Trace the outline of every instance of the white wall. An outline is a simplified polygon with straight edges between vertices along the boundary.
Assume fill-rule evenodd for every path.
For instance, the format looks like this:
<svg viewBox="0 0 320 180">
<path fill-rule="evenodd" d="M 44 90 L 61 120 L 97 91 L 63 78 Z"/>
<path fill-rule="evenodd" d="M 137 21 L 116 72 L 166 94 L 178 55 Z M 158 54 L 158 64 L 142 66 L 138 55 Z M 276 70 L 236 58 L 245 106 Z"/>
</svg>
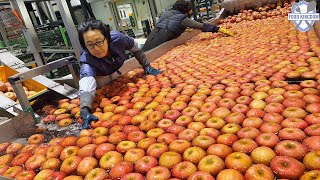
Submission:
<svg viewBox="0 0 320 180">
<path fill-rule="evenodd" d="M 97 19 L 100 20 L 106 24 L 110 24 L 109 25 L 111 29 L 112 30 L 116 30 L 115 20 L 108 2 L 106 1 L 108 0 L 101 0 L 97 1 L 97 0 L 90 3 L 93 11 Z"/>
<path fill-rule="evenodd" d="M 156 8 L 157 8 L 158 16 L 165 10 L 167 10 L 171 9 L 173 5 L 176 1 L 177 0 L 155 0 Z"/>
</svg>

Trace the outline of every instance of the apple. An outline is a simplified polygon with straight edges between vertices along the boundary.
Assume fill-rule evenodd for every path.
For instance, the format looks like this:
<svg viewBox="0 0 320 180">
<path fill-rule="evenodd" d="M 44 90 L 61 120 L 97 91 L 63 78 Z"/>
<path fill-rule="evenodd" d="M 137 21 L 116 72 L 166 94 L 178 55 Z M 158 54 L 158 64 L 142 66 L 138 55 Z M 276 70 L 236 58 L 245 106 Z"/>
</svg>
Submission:
<svg viewBox="0 0 320 180">
<path fill-rule="evenodd" d="M 219 136 L 218 135 L 217 142 L 217 143 L 222 144 L 229 146 L 230 146 L 239 139 L 238 138 L 235 134 L 223 134 Z"/>
<path fill-rule="evenodd" d="M 266 102 L 260 99 L 255 99 L 249 104 L 249 108 L 254 109 L 258 109 L 263 110 L 266 106 Z"/>
<path fill-rule="evenodd" d="M 259 109 L 251 109 L 247 112 L 246 116 L 249 117 L 262 117 L 266 114 L 265 113 L 263 110 Z"/>
<path fill-rule="evenodd" d="M 276 146 L 278 144 L 279 140 L 278 136 L 272 133 L 263 133 L 261 134 L 255 139 L 257 143 L 261 146 L 264 146 L 272 148 Z"/>
<path fill-rule="evenodd" d="M 307 153 L 308 152 L 306 147 L 300 143 L 296 141 L 288 140 L 283 140 L 285 141 L 280 141 L 275 147 L 274 149 L 277 154 L 277 155 L 282 156 L 289 156 L 294 158 L 298 160 L 302 160 L 303 158 Z"/>
<path fill-rule="evenodd" d="M 95 150 L 97 147 L 97 145 L 95 144 L 88 144 L 84 146 L 80 149 L 79 150 L 77 154 L 77 156 L 82 157 L 80 158 L 89 157 L 93 157 L 95 154 Z"/>
<path fill-rule="evenodd" d="M 271 161 L 270 166 L 272 170 L 277 176 L 278 178 L 297 179 L 302 176 L 305 170 L 305 168 L 303 164 L 297 160 L 291 157 L 287 156 L 277 156 Z"/>
<path fill-rule="evenodd" d="M 166 129 L 166 132 L 174 134 L 178 136 L 180 132 L 181 132 L 186 129 L 185 127 L 180 125 L 174 124 Z"/>
<path fill-rule="evenodd" d="M 233 100 L 229 98 L 225 98 L 221 99 L 217 104 L 219 107 L 224 107 L 230 109 L 237 103 Z"/>
<path fill-rule="evenodd" d="M 12 143 L 7 147 L 6 152 L 8 154 L 16 154 L 18 153 L 23 149 L 24 145 L 20 143 Z"/>
<path fill-rule="evenodd" d="M 80 137 L 77 141 L 77 146 L 82 147 L 88 144 L 92 143 L 93 139 L 92 137 L 84 136 L 85 137 Z"/>
<path fill-rule="evenodd" d="M 31 153 L 27 152 L 24 152 L 20 153 L 16 156 L 15 156 L 11 162 L 11 165 L 14 166 L 19 166 L 24 164 L 32 155 Z M 7 158 L 7 159 L 10 159 L 9 155 Z M 6 162 L 3 164 L 7 164 Z M 2 158 L 5 159 L 6 159 L 6 158 Z M 3 157 L 5 157 L 4 155 Z"/>
<path fill-rule="evenodd" d="M 271 161 L 276 155 L 276 154 L 271 148 L 263 146 L 259 146 L 261 147 L 258 147 L 252 151 L 250 156 L 252 160 L 255 164 L 263 164 L 269 166 L 269 165 Z"/>
<path fill-rule="evenodd" d="M 215 143 L 215 139 L 209 136 L 201 135 L 199 136 L 198 136 L 192 140 L 192 145 L 195 146 L 199 147 L 205 150 L 211 145 Z"/>
<path fill-rule="evenodd" d="M 263 164 L 254 164 L 246 171 L 245 175 L 245 179 L 248 180 L 262 179 L 269 180 L 274 180 L 274 175 L 270 168 L 267 166 Z"/>
<path fill-rule="evenodd" d="M 319 124 L 315 124 L 311 125 L 304 129 L 304 132 L 309 136 L 320 136 L 320 124 L 318 123 Z"/>
<path fill-rule="evenodd" d="M 165 167 L 169 169 L 172 169 L 174 165 L 182 161 L 182 158 L 180 154 L 176 152 L 172 151 L 169 151 L 164 153 L 160 156 L 159 161 L 159 165 Z"/>
<path fill-rule="evenodd" d="M 46 155 L 46 153 L 50 147 L 50 146 L 46 144 L 43 144 L 39 146 L 35 145 L 37 146 L 34 151 L 34 154 L 37 154 Z"/>
<path fill-rule="evenodd" d="M 201 135 L 208 136 L 215 139 L 221 134 L 219 131 L 213 128 L 206 128 L 202 129 L 199 133 Z"/>
<path fill-rule="evenodd" d="M 289 107 L 285 109 L 282 113 L 282 115 L 286 118 L 298 118 L 303 119 L 307 116 L 307 112 L 305 112 L 302 108 L 294 107 Z"/>
<path fill-rule="evenodd" d="M 238 124 L 234 123 L 230 123 L 226 124 L 221 130 L 221 133 L 224 134 L 236 134 L 241 128 L 242 127 Z"/>
<path fill-rule="evenodd" d="M 46 160 L 46 157 L 43 155 L 34 155 L 28 159 L 25 163 L 25 168 L 29 170 L 34 170 L 40 168 Z"/>
<path fill-rule="evenodd" d="M 183 130 L 183 131 L 179 133 L 178 138 L 179 136 L 179 139 L 190 141 L 191 141 L 200 134 L 195 130 L 191 129 L 187 129 Z"/>
<path fill-rule="evenodd" d="M 311 103 L 310 105 L 309 103 L 306 107 L 306 111 L 308 111 L 310 113 L 320 113 L 320 103 Z"/>
<path fill-rule="evenodd" d="M 207 102 L 205 103 L 204 103 L 200 109 L 201 112 L 205 112 L 212 113 L 217 107 L 217 105 L 213 102 Z"/>
<path fill-rule="evenodd" d="M 9 167 L 8 165 L 0 165 L 0 175 L 3 175 L 5 172 L 6 171 L 10 168 Z"/>
<path fill-rule="evenodd" d="M 172 176 L 179 179 L 186 179 L 190 176 L 197 171 L 197 167 L 192 163 L 188 161 L 185 161 L 181 162 L 177 163 L 179 164 L 174 165 L 174 166 L 172 170 Z"/>
<path fill-rule="evenodd" d="M 73 156 L 69 157 L 64 160 L 63 161 L 60 168 L 60 171 L 66 174 L 67 175 L 71 174 L 75 172 L 76 172 L 77 168 L 80 163 L 82 159 L 81 157 L 76 156 Z"/>
<path fill-rule="evenodd" d="M 270 103 L 282 103 L 284 101 L 284 97 L 282 95 L 272 94 L 274 95 L 269 95 L 265 100 L 265 102 L 269 104 Z"/>
<path fill-rule="evenodd" d="M 36 175 L 36 173 L 32 170 L 24 170 L 22 171 L 14 177 L 16 178 L 14 179 L 19 180 L 33 180 Z"/>
<path fill-rule="evenodd" d="M 134 164 L 135 162 L 136 164 L 136 161 L 143 157 L 145 154 L 144 150 L 136 148 L 132 148 L 134 149 L 130 149 L 125 153 L 124 157 L 124 161 L 126 161 Z"/>
<path fill-rule="evenodd" d="M 164 129 L 160 128 L 154 128 L 150 130 L 146 133 L 147 138 L 148 137 L 151 137 L 156 138 L 165 133 Z"/>
<path fill-rule="evenodd" d="M 189 176 L 188 180 L 192 180 L 203 179 L 210 180 L 214 180 L 214 177 L 209 174 L 210 173 L 199 171 L 198 171 L 194 173 Z"/>
<path fill-rule="evenodd" d="M 84 157 L 80 162 L 78 166 L 76 172 L 77 170 L 77 175 L 84 176 L 86 176 L 90 171 L 98 166 L 98 162 L 95 158 L 91 157 Z"/>
<path fill-rule="evenodd" d="M 148 120 L 155 122 L 159 122 L 162 118 L 163 120 L 163 113 L 160 111 L 154 111 L 148 116 Z"/>
<path fill-rule="evenodd" d="M 216 178 L 216 180 L 232 180 L 230 179 L 234 180 L 232 179 L 241 180 L 245 180 L 244 176 L 238 171 L 233 169 L 225 169 L 220 172 L 219 173 Z"/>
<path fill-rule="evenodd" d="M 198 147 L 190 147 L 186 149 L 183 154 L 183 159 L 187 161 L 189 161 L 196 164 L 204 157 L 206 156 L 206 154 L 205 150 L 202 149 Z"/>
<path fill-rule="evenodd" d="M 219 172 L 225 168 L 225 165 L 223 160 L 219 157 L 215 155 L 209 155 L 207 156 L 206 156 L 202 159 L 200 161 L 198 165 L 198 170 L 206 172 L 214 176 L 216 176 Z"/>
<path fill-rule="evenodd" d="M 320 101 L 320 97 L 318 95 L 310 94 L 306 94 L 303 98 L 304 101 L 309 104 L 314 103 L 319 103 Z"/>
<path fill-rule="evenodd" d="M 64 147 L 71 146 L 75 146 L 77 141 L 77 137 L 73 136 L 67 136 L 69 137 L 65 137 L 61 140 L 60 145 Z"/>
<path fill-rule="evenodd" d="M 61 151 L 60 158 L 62 161 L 69 157 L 74 156 L 75 156 L 79 153 L 77 152 L 81 149 L 77 146 L 69 146 L 65 148 Z M 49 157 L 51 157 L 50 155 Z"/>
<path fill-rule="evenodd" d="M 288 118 L 284 120 L 281 124 L 284 128 L 298 128 L 303 130 L 304 129 L 308 126 L 308 123 L 305 121 L 301 119 L 297 118 Z"/>
<path fill-rule="evenodd" d="M 160 129 L 161 128 L 165 129 L 173 125 L 174 123 L 172 120 L 168 119 L 163 119 L 159 121 L 157 125 Z"/>
<path fill-rule="evenodd" d="M 140 173 L 130 173 L 126 175 L 121 178 L 120 180 L 144 180 L 143 174 L 142 176 Z"/>
<path fill-rule="evenodd" d="M 23 170 L 22 167 L 18 166 L 12 166 L 14 167 L 10 167 L 7 171 L 4 172 L 3 176 L 9 178 L 13 178 L 19 174 Z"/>
<path fill-rule="evenodd" d="M 137 145 L 137 147 L 143 149 L 143 150 L 147 150 L 150 145 L 155 143 L 156 141 L 156 139 L 154 138 L 147 138 L 140 140 Z"/>
<path fill-rule="evenodd" d="M 101 158 L 99 162 L 100 169 L 101 168 L 107 170 L 111 168 L 116 164 L 119 162 L 121 162 L 123 158 L 121 154 L 119 152 L 113 151 L 108 151 L 110 152 L 106 152 Z"/>
<path fill-rule="evenodd" d="M 220 118 L 223 119 L 228 116 L 231 112 L 228 108 L 224 107 L 219 107 L 212 112 L 212 116 L 215 116 Z"/>
<path fill-rule="evenodd" d="M 226 124 L 226 122 L 222 119 L 218 117 L 213 117 L 209 119 L 206 123 L 206 127 L 213 128 L 219 130 L 223 128 Z"/>
<path fill-rule="evenodd" d="M 189 141 L 181 139 L 177 139 L 179 140 L 175 140 L 170 143 L 169 148 L 172 152 L 173 151 L 180 153 L 180 154 L 184 152 L 187 148 L 191 147 L 191 143 Z"/>
<path fill-rule="evenodd" d="M 313 137 L 309 137 L 303 140 L 302 144 L 307 147 L 307 148 L 309 151 L 320 150 L 320 136 L 311 136 Z"/>
<path fill-rule="evenodd" d="M 9 165 L 12 161 L 14 158 L 15 157 L 11 154 L 7 154 L 0 156 L 0 165 Z"/>
<path fill-rule="evenodd" d="M 128 162 L 120 162 L 116 164 L 111 168 L 111 169 L 109 173 L 110 178 L 113 179 L 119 179 L 126 175 L 127 174 L 128 174 L 132 172 L 133 172 L 133 164 L 132 164 Z"/>
<path fill-rule="evenodd" d="M 236 152 L 232 153 L 226 157 L 225 162 L 227 168 L 234 169 L 242 173 L 244 173 L 251 167 L 252 163 L 252 161 L 250 157 L 246 154 L 239 152 Z"/>
<path fill-rule="evenodd" d="M 160 166 L 155 166 L 157 167 L 153 167 L 147 172 L 146 177 L 146 179 L 157 179 L 161 180 L 164 179 L 162 180 L 169 179 L 171 176 L 171 174 L 168 168 Z"/>
<path fill-rule="evenodd" d="M 145 156 L 137 160 L 134 167 L 135 171 L 136 171 L 140 173 L 145 174 L 152 168 L 157 166 L 158 164 L 157 160 L 155 160 L 157 159 L 151 156 Z"/>
<path fill-rule="evenodd" d="M 320 166 L 318 162 L 319 162 L 320 154 L 320 150 L 314 150 L 316 151 L 309 152 L 303 159 L 303 163 L 306 168 L 306 169 L 311 170 L 320 170 Z"/>
<path fill-rule="evenodd" d="M 165 118 L 168 119 L 173 120 L 173 121 L 177 119 L 181 114 L 178 110 L 171 110 L 173 109 L 166 111 L 164 115 Z"/>
<path fill-rule="evenodd" d="M 320 123 L 320 113 L 314 113 L 312 114 L 308 114 L 310 115 L 306 116 L 305 120 L 308 124 L 312 125 L 310 124 L 316 124 Z"/>
<path fill-rule="evenodd" d="M 230 114 L 225 118 L 225 121 L 228 123 L 233 123 L 242 124 L 245 119 L 245 115 L 241 113 L 237 112 L 234 113 Z"/>
<path fill-rule="evenodd" d="M 233 151 L 238 152 L 246 153 L 247 154 L 251 153 L 254 149 L 258 147 L 258 145 L 254 140 L 246 138 L 242 138 L 244 139 L 241 139 L 233 143 L 232 147 Z"/>
<path fill-rule="evenodd" d="M 48 179 L 52 177 L 53 177 L 54 171 L 49 169 L 44 169 L 46 170 L 41 170 L 34 178 L 34 180 L 37 180 Z"/>
<path fill-rule="evenodd" d="M 270 133 L 268 132 L 275 133 L 279 132 L 282 128 L 282 127 L 279 123 L 273 122 L 266 122 L 268 123 L 264 123 L 260 128 L 260 132 L 265 133 Z"/>
<path fill-rule="evenodd" d="M 62 146 L 56 145 L 52 145 L 48 150 L 46 153 L 46 157 L 47 159 L 52 158 L 59 158 L 61 153 L 62 152 L 64 148 Z"/>
<path fill-rule="evenodd" d="M 96 169 L 93 169 L 87 173 L 84 179 L 85 180 L 105 180 L 108 175 L 106 171 L 104 169 L 98 168 L 94 168 Z M 77 178 L 73 177 L 69 179 L 72 180 L 74 180 L 72 179 L 77 180 L 75 179 Z"/>
<path fill-rule="evenodd" d="M 60 167 L 60 163 L 61 163 L 59 159 L 55 158 L 50 158 L 48 159 L 43 163 L 41 168 L 44 169 L 58 170 Z"/>
<path fill-rule="evenodd" d="M 308 171 L 303 174 L 300 178 L 300 180 L 304 180 L 315 179 L 319 179 L 320 175 L 320 170 L 311 170 L 313 171 Z"/>
<path fill-rule="evenodd" d="M 247 118 L 243 121 L 242 126 L 243 127 L 247 127 L 260 128 L 262 126 L 263 122 L 263 120 L 261 118 L 257 117 L 251 117 Z"/>
<path fill-rule="evenodd" d="M 242 139 L 243 138 L 255 139 L 256 137 L 260 135 L 260 131 L 257 129 L 253 127 L 245 127 L 241 129 L 237 132 L 237 134 L 238 138 Z"/>
<path fill-rule="evenodd" d="M 292 140 L 301 141 L 305 139 L 306 138 L 306 134 L 301 130 L 297 128 L 285 128 L 281 130 L 280 129 L 278 136 L 280 139 L 287 140 Z"/>
<path fill-rule="evenodd" d="M 52 146 L 53 145 L 60 145 L 61 141 L 62 143 L 63 138 L 54 138 L 50 140 L 48 144 Z"/>
<path fill-rule="evenodd" d="M 251 97 L 247 96 L 241 96 L 236 99 L 236 103 L 247 105 L 249 105 L 252 100 Z"/>
<path fill-rule="evenodd" d="M 157 138 L 157 142 L 162 143 L 164 143 L 168 145 L 173 141 L 177 139 L 177 136 L 175 134 L 169 133 L 165 133 L 161 135 Z"/>
<path fill-rule="evenodd" d="M 156 157 L 157 158 L 161 156 L 164 152 L 168 151 L 168 146 L 164 145 L 166 144 L 160 143 L 153 143 L 155 144 L 151 144 L 148 148 L 147 151 L 147 155 L 150 156 Z"/>
<path fill-rule="evenodd" d="M 122 132 L 118 132 L 116 133 L 110 134 L 108 138 L 109 143 L 117 145 L 115 144 L 117 144 L 121 142 L 122 141 L 126 140 L 127 138 L 127 134 L 126 134 Z"/>
</svg>

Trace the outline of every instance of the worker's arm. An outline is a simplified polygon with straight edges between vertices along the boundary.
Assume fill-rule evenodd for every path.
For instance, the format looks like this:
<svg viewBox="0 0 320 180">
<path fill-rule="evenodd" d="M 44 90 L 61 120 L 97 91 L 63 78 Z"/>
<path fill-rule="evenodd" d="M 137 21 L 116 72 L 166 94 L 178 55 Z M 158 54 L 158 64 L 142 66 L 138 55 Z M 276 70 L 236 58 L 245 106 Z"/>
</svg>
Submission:
<svg viewBox="0 0 320 180">
<path fill-rule="evenodd" d="M 226 34 L 230 36 L 233 36 L 233 33 L 225 29 L 211 24 L 205 23 L 200 23 L 196 21 L 191 19 L 192 18 L 185 18 L 181 23 L 181 25 L 185 28 L 189 27 L 190 28 L 199 29 L 203 31 L 204 32 L 220 32 Z"/>
<path fill-rule="evenodd" d="M 91 121 L 95 121 L 99 119 L 95 116 L 91 114 L 92 106 L 95 97 L 96 87 L 97 87 L 95 77 L 96 72 L 94 68 L 87 64 L 84 64 L 81 66 L 80 73 L 79 89 L 80 97 L 80 106 L 81 112 L 80 110 L 80 115 L 83 121 L 82 127 L 85 129 L 88 128 Z"/>
<path fill-rule="evenodd" d="M 124 40 L 120 43 L 124 43 L 126 45 L 125 48 L 126 50 L 130 51 L 133 55 L 138 61 L 139 63 L 143 68 L 146 74 L 156 75 L 161 73 L 162 72 L 152 67 L 145 54 L 139 46 L 137 42 L 131 37 L 127 36 L 124 36 L 123 39 Z"/>
</svg>

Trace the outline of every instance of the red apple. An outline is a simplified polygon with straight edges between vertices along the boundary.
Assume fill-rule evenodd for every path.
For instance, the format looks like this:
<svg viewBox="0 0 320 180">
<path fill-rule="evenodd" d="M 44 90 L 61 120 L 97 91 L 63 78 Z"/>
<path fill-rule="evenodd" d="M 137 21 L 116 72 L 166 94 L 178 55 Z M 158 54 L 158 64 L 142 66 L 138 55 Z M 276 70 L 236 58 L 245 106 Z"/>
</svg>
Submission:
<svg viewBox="0 0 320 180">
<path fill-rule="evenodd" d="M 77 156 L 73 156 L 66 158 L 62 163 L 60 168 L 61 169 L 59 170 L 67 175 L 71 174 L 75 172 L 76 172 L 78 166 L 82 159 L 83 158 L 81 158 Z"/>
<path fill-rule="evenodd" d="M 248 180 L 262 179 L 267 180 L 274 180 L 274 175 L 270 168 L 267 166 L 263 164 L 254 164 L 246 171 L 245 175 L 245 179 Z"/>
<path fill-rule="evenodd" d="M 164 153 L 160 156 L 159 161 L 159 165 L 165 167 L 169 169 L 172 169 L 174 165 L 182 161 L 182 158 L 180 154 L 176 152 L 172 151 L 169 151 Z"/>
<path fill-rule="evenodd" d="M 186 179 L 190 176 L 197 171 L 197 167 L 192 163 L 188 161 L 185 161 L 181 162 L 175 165 L 174 166 L 172 170 L 172 176 L 175 177 L 179 179 Z"/>
<path fill-rule="evenodd" d="M 140 173 L 145 174 L 152 168 L 157 166 L 158 164 L 157 160 L 155 160 L 157 159 L 151 156 L 145 156 L 136 161 L 134 168 L 135 170 L 136 171 Z"/>
<path fill-rule="evenodd" d="M 313 137 L 309 137 L 303 140 L 302 144 L 307 147 L 307 148 L 309 151 L 320 150 L 320 136 L 311 136 Z"/>
<path fill-rule="evenodd" d="M 147 172 L 146 179 L 169 179 L 171 176 L 171 174 L 168 168 L 160 166 L 155 166 L 157 167 L 153 167 Z"/>
<path fill-rule="evenodd" d="M 90 171 L 88 173 L 85 177 L 84 179 L 87 180 L 105 180 L 108 175 L 106 171 L 100 168 L 96 168 L 94 169 L 93 169 Z M 69 179 L 71 180 L 78 180 L 74 177 L 73 177 L 71 178 Z"/>
<path fill-rule="evenodd" d="M 116 164 L 117 164 L 117 163 L 122 161 L 122 155 L 119 153 L 115 151 L 110 151 L 106 153 L 101 157 L 101 158 L 99 162 L 100 169 L 101 168 L 107 170 L 111 168 Z"/>
<path fill-rule="evenodd" d="M 272 170 L 279 178 L 296 179 L 303 175 L 305 168 L 303 164 L 297 160 L 291 157 L 287 156 L 277 156 L 271 161 L 270 166 Z"/>
<path fill-rule="evenodd" d="M 264 146 L 272 148 L 276 146 L 279 141 L 279 140 L 278 136 L 273 133 L 262 133 L 264 134 L 260 134 L 256 139 L 256 141 L 260 146 Z"/>
<path fill-rule="evenodd" d="M 126 175 L 127 174 L 128 174 L 132 172 L 133 172 L 133 164 L 132 164 L 128 162 L 120 162 L 116 164 L 111 168 L 111 169 L 109 173 L 110 178 L 113 179 L 119 179 Z"/>
<path fill-rule="evenodd" d="M 300 143 L 296 141 L 289 140 L 286 140 L 279 142 L 275 147 L 274 149 L 277 154 L 277 155 L 282 156 L 289 156 L 294 158 L 298 160 L 302 160 L 303 158 L 307 153 L 308 152 L 306 147 Z"/>
<path fill-rule="evenodd" d="M 225 169 L 223 170 L 217 175 L 216 180 L 230 180 L 228 179 L 232 180 L 230 179 L 234 180 L 232 179 L 241 180 L 245 180 L 244 176 L 238 171 L 233 169 Z"/>
<path fill-rule="evenodd" d="M 271 148 L 263 146 L 259 147 L 258 147 L 252 151 L 250 156 L 252 160 L 255 164 L 263 164 L 269 166 L 269 165 L 271 161 L 276 155 L 276 154 Z"/>
<path fill-rule="evenodd" d="M 202 149 L 198 147 L 190 147 L 186 149 L 183 154 L 183 159 L 187 161 L 189 161 L 196 164 L 204 157 L 206 156 L 206 152 Z"/>
<path fill-rule="evenodd" d="M 200 161 L 198 165 L 198 170 L 206 172 L 214 176 L 218 174 L 220 171 L 224 169 L 225 165 L 223 160 L 219 157 L 215 155 L 209 155 L 200 160 Z"/>
<path fill-rule="evenodd" d="M 77 175 L 84 176 L 85 176 L 92 170 L 98 166 L 98 162 L 95 158 L 91 157 L 84 157 L 80 162 L 78 166 L 76 172 L 77 170 Z"/>
<path fill-rule="evenodd" d="M 226 157 L 225 162 L 227 168 L 229 168 L 237 170 L 243 173 L 245 173 L 248 168 L 252 165 L 252 161 L 250 157 L 247 155 L 243 153 L 239 152 L 234 152 Z"/>
</svg>

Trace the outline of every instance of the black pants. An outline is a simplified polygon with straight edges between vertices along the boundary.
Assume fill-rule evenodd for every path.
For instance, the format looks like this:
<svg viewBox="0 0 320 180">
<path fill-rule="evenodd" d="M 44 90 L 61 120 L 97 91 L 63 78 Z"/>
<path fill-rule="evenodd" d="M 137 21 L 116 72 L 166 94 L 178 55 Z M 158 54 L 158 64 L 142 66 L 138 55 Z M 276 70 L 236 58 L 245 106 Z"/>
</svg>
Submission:
<svg viewBox="0 0 320 180">
<path fill-rule="evenodd" d="M 147 39 L 142 49 L 144 50 L 142 51 L 148 51 L 166 42 L 175 38 L 177 37 L 171 32 L 164 29 L 156 28 L 154 28 L 151 32 L 147 38 Z"/>
</svg>

